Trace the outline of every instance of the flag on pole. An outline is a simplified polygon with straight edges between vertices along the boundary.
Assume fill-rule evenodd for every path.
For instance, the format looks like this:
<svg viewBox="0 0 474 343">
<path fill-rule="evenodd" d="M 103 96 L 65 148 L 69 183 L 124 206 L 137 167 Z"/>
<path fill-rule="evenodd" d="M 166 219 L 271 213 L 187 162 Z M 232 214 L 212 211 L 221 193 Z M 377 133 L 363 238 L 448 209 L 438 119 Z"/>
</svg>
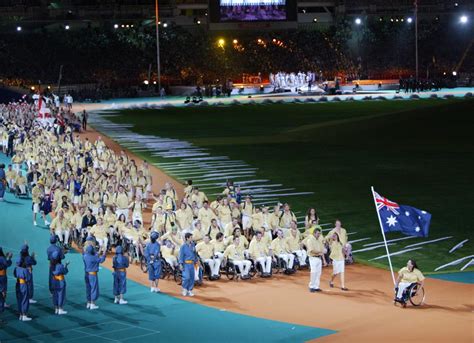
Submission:
<svg viewBox="0 0 474 343">
<path fill-rule="evenodd" d="M 409 236 L 428 237 L 431 218 L 431 214 L 427 212 L 410 206 L 400 205 L 380 195 L 376 192 L 374 192 L 377 210 L 379 214 L 380 222 L 384 232 L 400 232 Z"/>
</svg>

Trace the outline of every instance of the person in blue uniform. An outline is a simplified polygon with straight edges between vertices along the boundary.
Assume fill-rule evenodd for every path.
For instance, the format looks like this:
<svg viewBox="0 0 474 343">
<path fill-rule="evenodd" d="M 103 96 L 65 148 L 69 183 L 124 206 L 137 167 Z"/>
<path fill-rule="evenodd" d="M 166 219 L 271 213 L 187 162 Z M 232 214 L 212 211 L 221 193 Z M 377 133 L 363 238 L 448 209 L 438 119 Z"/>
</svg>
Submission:
<svg viewBox="0 0 474 343">
<path fill-rule="evenodd" d="M 14 276 L 17 280 L 16 285 L 16 295 L 19 314 L 20 314 L 19 319 L 21 321 L 30 321 L 33 319 L 28 316 L 29 305 L 30 303 L 28 282 L 31 280 L 31 274 L 29 270 L 25 256 L 21 256 L 16 262 L 16 266 L 13 272 Z"/>
<path fill-rule="evenodd" d="M 12 262 L 11 260 L 12 254 L 10 253 L 4 253 L 2 247 L 0 247 L 0 314 L 4 311 L 6 295 L 7 293 L 7 268 L 11 266 Z M 0 318 L 0 324 L 4 322 Z"/>
<path fill-rule="evenodd" d="M 28 288 L 29 304 L 33 304 L 37 303 L 37 301 L 33 299 L 34 293 L 33 269 L 33 266 L 37 264 L 37 262 L 35 258 L 35 254 L 34 252 L 30 255 L 29 251 L 29 247 L 26 243 L 21 247 L 20 254 L 25 260 L 27 270 L 28 269 L 30 276 L 28 279 L 28 283 L 27 284 Z"/>
<path fill-rule="evenodd" d="M 160 277 L 161 272 L 160 249 L 160 245 L 157 241 L 159 234 L 156 232 L 152 232 L 150 238 L 150 242 L 146 246 L 144 254 L 147 262 L 148 268 L 148 275 L 150 282 L 150 291 L 153 292 L 159 293 L 160 289 L 158 288 L 158 284 Z"/>
<path fill-rule="evenodd" d="M 52 288 L 53 280 L 53 268 L 54 270 L 53 260 L 52 256 L 54 252 L 57 252 L 60 259 L 60 260 L 64 259 L 64 255 L 63 251 L 57 244 L 58 239 L 56 235 L 51 235 L 50 238 L 50 245 L 47 249 L 47 257 L 49 261 L 50 265 L 49 266 L 49 289 L 51 294 L 53 294 L 53 286 Z"/>
<path fill-rule="evenodd" d="M 92 245 L 88 245 L 84 251 L 83 258 L 85 269 L 86 296 L 87 298 L 87 309 L 94 310 L 100 308 L 95 303 L 99 296 L 99 284 L 98 275 L 99 265 L 105 261 L 106 257 L 105 252 L 101 255 L 96 254 L 95 249 Z"/>
<path fill-rule="evenodd" d="M 113 303 L 125 304 L 129 303 L 124 299 L 124 294 L 126 293 L 127 279 L 126 274 L 126 270 L 129 266 L 129 258 L 123 255 L 123 249 L 120 245 L 115 248 L 115 255 L 113 258 L 113 266 L 114 270 L 113 275 L 114 280 L 113 289 L 115 298 Z"/>
<path fill-rule="evenodd" d="M 195 277 L 195 271 L 194 266 L 198 261 L 197 255 L 194 242 L 191 233 L 185 233 L 185 243 L 181 246 L 179 254 L 179 263 L 180 267 L 183 272 L 182 279 L 182 296 L 194 296 L 192 291 L 194 287 Z"/>
<path fill-rule="evenodd" d="M 61 257 L 62 252 L 58 251 L 53 251 L 51 255 L 52 272 L 53 278 L 52 282 L 53 294 L 53 304 L 55 308 L 55 314 L 60 315 L 68 314 L 66 313 L 68 312 L 63 309 L 65 301 L 66 293 L 66 285 L 65 276 L 68 272 L 68 261 L 64 266 L 61 262 L 62 256 Z"/>
</svg>

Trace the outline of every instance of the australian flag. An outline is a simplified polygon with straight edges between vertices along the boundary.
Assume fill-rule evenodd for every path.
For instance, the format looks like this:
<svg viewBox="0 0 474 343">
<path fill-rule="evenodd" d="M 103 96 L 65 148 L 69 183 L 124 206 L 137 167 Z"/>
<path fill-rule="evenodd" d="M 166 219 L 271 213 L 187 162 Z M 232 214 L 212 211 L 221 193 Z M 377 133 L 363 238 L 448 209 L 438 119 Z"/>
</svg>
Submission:
<svg viewBox="0 0 474 343">
<path fill-rule="evenodd" d="M 431 219 L 431 214 L 427 212 L 410 206 L 400 205 L 381 196 L 378 193 L 374 192 L 377 209 L 379 213 L 384 232 L 401 232 L 405 235 L 423 237 L 427 237 L 429 232 L 429 227 Z"/>
</svg>

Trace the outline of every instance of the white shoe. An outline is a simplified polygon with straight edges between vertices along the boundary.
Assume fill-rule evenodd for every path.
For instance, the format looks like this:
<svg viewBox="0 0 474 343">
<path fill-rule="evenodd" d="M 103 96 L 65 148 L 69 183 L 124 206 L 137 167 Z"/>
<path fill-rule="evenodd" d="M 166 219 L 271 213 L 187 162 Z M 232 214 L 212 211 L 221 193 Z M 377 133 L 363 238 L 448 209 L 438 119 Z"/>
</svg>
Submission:
<svg viewBox="0 0 474 343">
<path fill-rule="evenodd" d="M 63 315 L 67 314 L 67 311 L 65 311 L 61 309 L 59 309 L 57 314 L 59 315 Z"/>
<path fill-rule="evenodd" d="M 154 291 L 155 293 L 159 293 L 162 291 L 158 288 L 155 288 Z"/>
<path fill-rule="evenodd" d="M 59 309 L 55 308 L 55 314 L 58 314 L 58 310 Z"/>
<path fill-rule="evenodd" d="M 33 226 L 37 226 L 37 222 L 35 220 L 33 224 L 35 225 Z"/>
<path fill-rule="evenodd" d="M 21 316 L 20 320 L 23 321 L 30 321 L 33 319 L 25 315 L 22 316 Z"/>
<path fill-rule="evenodd" d="M 153 292 L 151 293 L 155 292 L 155 288 L 151 287 L 150 290 L 150 292 Z"/>
<path fill-rule="evenodd" d="M 115 296 L 114 302 L 115 304 L 119 303 L 119 299 L 116 297 Z"/>
<path fill-rule="evenodd" d="M 187 295 L 188 293 L 188 297 L 189 296 L 193 297 L 194 295 L 195 294 L 191 291 L 188 291 Z"/>
<path fill-rule="evenodd" d="M 38 303 L 37 302 L 37 301 L 33 299 L 29 299 L 29 303 L 32 304 Z"/>
<path fill-rule="evenodd" d="M 86 305 L 87 309 L 90 309 L 91 304 L 89 303 L 87 303 L 87 307 Z"/>
<path fill-rule="evenodd" d="M 182 290 L 182 295 L 185 296 L 189 295 L 188 294 L 188 291 L 185 289 Z"/>
<path fill-rule="evenodd" d="M 89 309 L 92 310 L 99 309 L 99 306 L 98 306 L 94 304 L 90 304 L 90 305 Z"/>
<path fill-rule="evenodd" d="M 118 303 L 121 305 L 127 304 L 128 302 L 126 300 L 122 299 L 120 299 Z"/>
</svg>

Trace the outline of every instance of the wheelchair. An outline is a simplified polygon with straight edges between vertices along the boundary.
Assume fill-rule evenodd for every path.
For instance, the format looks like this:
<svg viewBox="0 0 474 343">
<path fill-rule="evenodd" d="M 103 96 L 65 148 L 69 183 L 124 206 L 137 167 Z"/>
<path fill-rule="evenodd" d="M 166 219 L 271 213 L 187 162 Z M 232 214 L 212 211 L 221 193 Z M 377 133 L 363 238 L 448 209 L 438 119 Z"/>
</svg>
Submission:
<svg viewBox="0 0 474 343">
<path fill-rule="evenodd" d="M 304 265 L 301 265 L 300 259 L 296 253 L 293 253 L 294 257 L 294 263 L 293 268 L 295 273 L 298 270 L 307 269 L 309 265 L 309 258 L 307 257 Z"/>
<path fill-rule="evenodd" d="M 296 268 L 295 267 L 297 258 L 295 257 L 294 265 L 291 269 L 287 267 L 287 262 L 281 258 L 277 256 L 276 259 L 272 259 L 272 275 L 275 274 L 283 274 L 290 275 L 295 273 L 296 272 Z"/>
<path fill-rule="evenodd" d="M 228 280 L 236 280 L 241 279 L 241 272 L 238 267 L 238 266 L 234 265 L 231 260 L 227 260 L 227 262 L 222 268 L 222 273 L 225 274 Z M 255 265 L 251 259 L 251 266 L 249 270 L 248 279 L 250 279 L 254 277 L 256 273 Z"/>
<path fill-rule="evenodd" d="M 425 297 L 425 292 L 424 287 L 417 283 L 413 283 L 404 290 L 402 297 L 402 299 L 395 299 L 394 302 L 394 306 L 398 303 L 400 303 L 404 309 L 409 301 L 412 305 L 417 307 L 422 305 L 424 303 Z"/>
<path fill-rule="evenodd" d="M 21 198 L 28 199 L 30 196 L 30 190 L 28 186 L 29 185 L 25 185 L 25 192 L 21 192 L 20 188 L 19 186 L 15 186 L 14 194 L 16 198 Z"/>
<path fill-rule="evenodd" d="M 162 257 L 160 258 L 161 264 L 161 273 L 160 278 L 163 279 L 169 279 L 172 275 L 174 278 L 174 275 L 176 271 L 175 269 L 180 269 L 177 267 L 178 268 L 174 268 Z"/>
<path fill-rule="evenodd" d="M 81 231 L 83 229 L 77 230 L 79 229 L 76 228 L 72 229 L 72 233 L 71 238 L 72 236 L 72 241 L 77 247 L 78 248 L 82 250 L 84 243 L 85 238 L 82 236 Z"/>
<path fill-rule="evenodd" d="M 202 277 L 200 278 L 204 279 L 204 278 L 208 280 L 209 281 L 213 281 L 217 280 L 216 278 L 212 278 L 212 275 L 210 266 L 201 259 L 199 259 L 200 265 L 200 270 L 202 270 Z M 220 279 L 220 274 L 219 277 Z M 221 267 L 220 269 L 222 269 Z"/>
</svg>

